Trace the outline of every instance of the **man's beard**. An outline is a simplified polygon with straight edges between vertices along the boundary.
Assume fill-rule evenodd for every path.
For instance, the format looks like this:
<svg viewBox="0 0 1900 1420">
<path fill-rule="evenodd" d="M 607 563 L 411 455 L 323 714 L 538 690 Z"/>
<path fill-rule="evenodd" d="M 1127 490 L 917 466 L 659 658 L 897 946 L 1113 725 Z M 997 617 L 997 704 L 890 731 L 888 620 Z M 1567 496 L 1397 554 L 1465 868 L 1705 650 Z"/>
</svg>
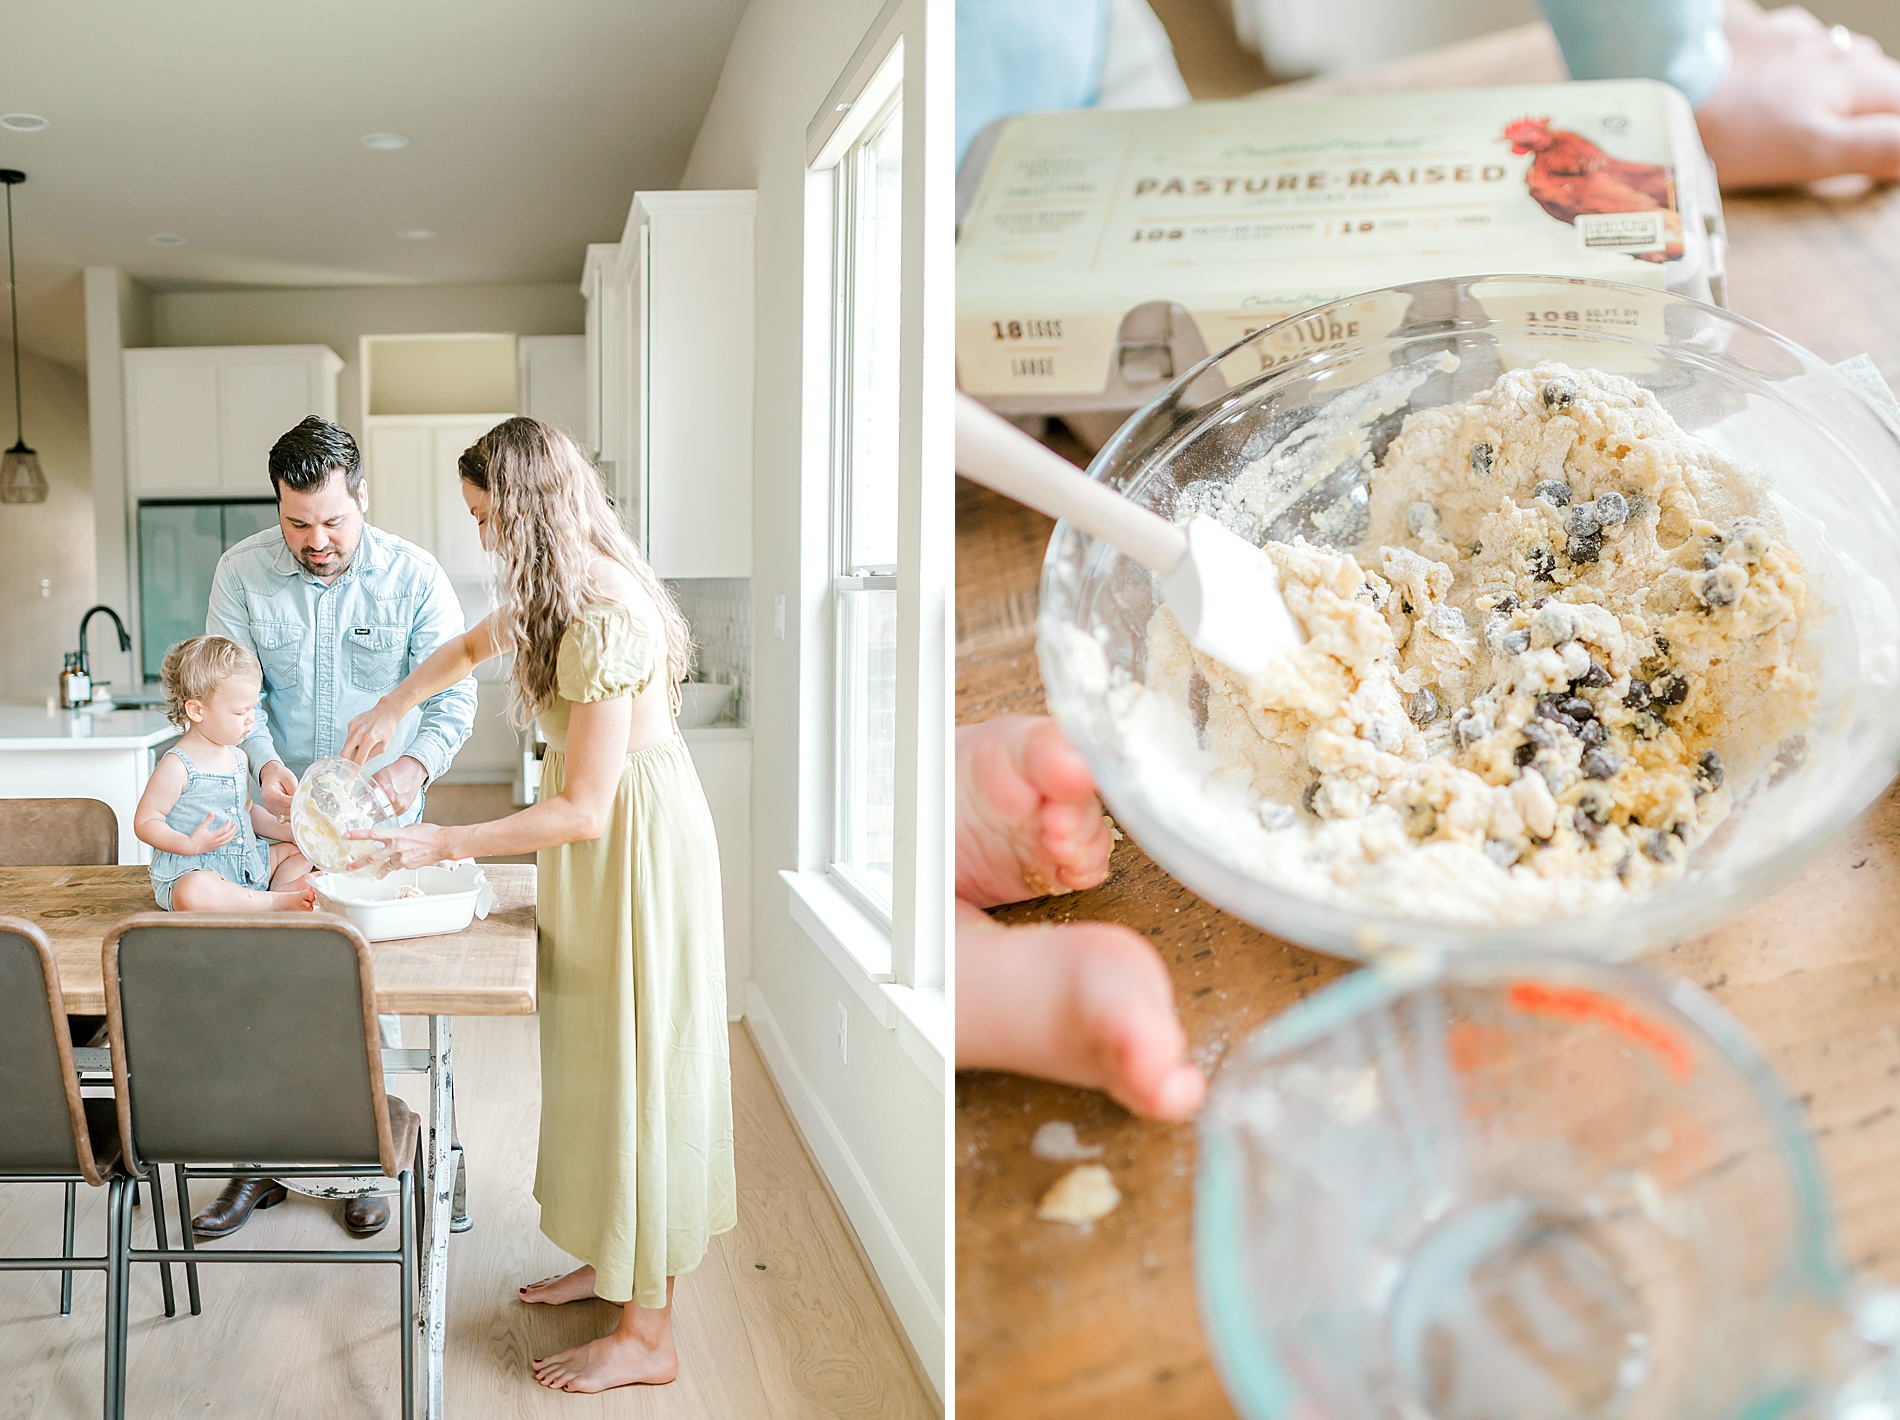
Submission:
<svg viewBox="0 0 1900 1420">
<path fill-rule="evenodd" d="M 332 546 L 334 557 L 330 564 L 318 565 L 311 562 L 306 554 L 297 554 L 295 559 L 302 568 L 312 576 L 319 578 L 339 576 L 348 570 L 353 560 L 354 548 L 345 553 L 341 548 Z"/>
</svg>

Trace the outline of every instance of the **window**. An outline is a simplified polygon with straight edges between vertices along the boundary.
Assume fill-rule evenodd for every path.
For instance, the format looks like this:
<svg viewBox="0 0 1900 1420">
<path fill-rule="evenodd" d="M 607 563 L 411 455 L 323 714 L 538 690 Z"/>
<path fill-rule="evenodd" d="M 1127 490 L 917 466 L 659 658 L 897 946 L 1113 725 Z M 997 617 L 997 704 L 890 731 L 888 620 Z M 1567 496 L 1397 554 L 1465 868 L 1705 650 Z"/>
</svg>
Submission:
<svg viewBox="0 0 1900 1420">
<path fill-rule="evenodd" d="M 834 786 L 829 872 L 888 925 L 892 908 L 895 841 L 897 722 L 897 586 L 902 228 L 903 112 L 899 45 L 857 103 L 870 114 L 837 155 L 833 173 L 833 289 L 831 485 L 835 687 L 833 744 Z"/>
</svg>

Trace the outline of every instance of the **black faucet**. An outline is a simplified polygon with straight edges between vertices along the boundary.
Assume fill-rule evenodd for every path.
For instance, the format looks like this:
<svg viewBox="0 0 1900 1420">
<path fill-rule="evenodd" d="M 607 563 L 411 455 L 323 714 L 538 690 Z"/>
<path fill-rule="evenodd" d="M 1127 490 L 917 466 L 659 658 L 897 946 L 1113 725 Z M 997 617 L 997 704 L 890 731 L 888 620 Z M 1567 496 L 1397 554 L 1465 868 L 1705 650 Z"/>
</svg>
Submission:
<svg viewBox="0 0 1900 1420">
<path fill-rule="evenodd" d="M 117 631 L 119 647 L 122 652 L 131 653 L 132 641 L 118 614 L 106 604 L 92 606 L 82 617 L 79 634 L 79 669 L 91 677 L 87 644 L 87 627 L 91 618 L 102 611 L 111 618 Z"/>
</svg>

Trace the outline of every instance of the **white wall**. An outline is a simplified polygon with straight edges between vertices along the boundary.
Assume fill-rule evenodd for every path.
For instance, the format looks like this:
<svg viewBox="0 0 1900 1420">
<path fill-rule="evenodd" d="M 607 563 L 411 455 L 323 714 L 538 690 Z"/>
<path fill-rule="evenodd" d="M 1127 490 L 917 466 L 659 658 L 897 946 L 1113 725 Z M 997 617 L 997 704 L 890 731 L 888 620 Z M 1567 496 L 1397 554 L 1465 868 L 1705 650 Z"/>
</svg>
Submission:
<svg viewBox="0 0 1900 1420">
<path fill-rule="evenodd" d="M 804 412 L 806 220 L 806 129 L 880 10 L 878 0 L 752 0 L 681 182 L 687 188 L 751 188 L 757 191 L 754 568 L 753 960 L 746 1013 L 792 1110 L 833 1185 L 918 1356 L 941 1393 L 945 1382 L 946 1099 L 942 1079 L 932 1080 L 789 914 L 787 889 L 777 874 L 800 867 L 800 749 L 812 730 L 799 716 L 802 658 L 823 657 L 820 619 L 799 616 L 801 588 L 824 583 L 826 570 L 801 550 L 824 515 L 824 496 L 801 486 Z M 905 0 L 907 133 L 926 46 L 923 0 Z M 784 641 L 771 635 L 775 594 L 791 608 Z M 920 370 L 921 335 L 907 324 L 905 369 Z M 848 1064 L 839 1059 L 836 1037 L 839 1008 L 847 1018 Z"/>
<path fill-rule="evenodd" d="M 0 608 L 4 609 L 4 631 L 0 631 L 0 702 L 42 701 L 56 690 L 63 653 L 76 648 L 79 618 L 97 600 L 86 377 L 81 373 L 23 349 L 21 359 L 26 442 L 37 451 L 51 490 L 46 503 L 0 506 Z M 109 621 L 96 619 L 88 636 L 95 675 L 121 686 L 131 668 L 130 659 L 118 652 Z M 0 343 L 0 449 L 13 444 L 15 436 L 10 350 Z M 50 582 L 49 594 L 42 597 L 41 580 Z M 113 603 L 123 615 L 124 602 Z"/>
<path fill-rule="evenodd" d="M 320 343 L 329 345 L 346 363 L 339 382 L 339 423 L 362 438 L 359 337 L 366 334 L 494 332 L 522 335 L 579 334 L 583 329 L 585 306 L 578 290 L 579 269 L 571 282 L 525 284 L 384 286 L 360 288 L 268 288 L 205 292 L 164 292 L 153 295 L 151 343 L 163 346 Z"/>
</svg>

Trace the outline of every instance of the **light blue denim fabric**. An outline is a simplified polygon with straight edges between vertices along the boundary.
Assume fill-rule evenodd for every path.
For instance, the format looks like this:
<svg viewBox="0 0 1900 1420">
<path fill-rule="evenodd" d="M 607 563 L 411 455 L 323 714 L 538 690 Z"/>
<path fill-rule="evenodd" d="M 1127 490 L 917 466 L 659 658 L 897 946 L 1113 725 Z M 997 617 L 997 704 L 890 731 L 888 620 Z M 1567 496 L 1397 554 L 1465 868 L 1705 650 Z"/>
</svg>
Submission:
<svg viewBox="0 0 1900 1420">
<path fill-rule="evenodd" d="M 256 835 L 250 820 L 245 776 L 233 766 L 230 772 L 221 774 L 202 770 L 175 745 L 166 752 L 179 758 L 187 771 L 187 783 L 166 818 L 168 828 L 188 836 L 211 814 L 219 815 L 216 827 L 231 819 L 239 823 L 238 835 L 221 847 L 196 856 L 155 849 L 148 869 L 155 899 L 160 907 L 170 911 L 172 890 L 178 879 L 193 871 L 209 870 L 240 886 L 266 891 L 269 881 L 268 848 Z"/>
<path fill-rule="evenodd" d="M 1647 78 L 1668 82 L 1683 92 L 1693 107 L 1701 107 L 1727 74 L 1731 57 L 1724 31 L 1725 0 L 1537 0 L 1561 47 L 1569 75 L 1575 79 Z"/>
<path fill-rule="evenodd" d="M 956 0 L 956 150 L 959 163 L 974 136 L 991 121 L 1017 113 L 1091 107 L 1096 103 L 1102 83 L 1109 14 L 1107 0 L 1037 0 L 1027 5 L 1020 0 Z"/>
<path fill-rule="evenodd" d="M 350 719 L 367 710 L 439 646 L 466 630 L 461 608 L 444 571 L 428 551 L 366 524 L 351 568 L 327 586 L 297 564 L 278 527 L 263 530 L 224 552 L 216 569 L 206 629 L 252 649 L 263 665 L 264 714 L 243 746 L 253 773 L 278 758 L 299 778 L 314 760 L 340 752 Z M 477 703 L 472 676 L 433 696 L 404 718 L 386 751 L 367 765 L 372 772 L 405 755 L 418 759 L 432 782 L 443 774 L 470 734 Z M 412 822 L 420 811 L 420 795 L 401 821 Z"/>
</svg>

